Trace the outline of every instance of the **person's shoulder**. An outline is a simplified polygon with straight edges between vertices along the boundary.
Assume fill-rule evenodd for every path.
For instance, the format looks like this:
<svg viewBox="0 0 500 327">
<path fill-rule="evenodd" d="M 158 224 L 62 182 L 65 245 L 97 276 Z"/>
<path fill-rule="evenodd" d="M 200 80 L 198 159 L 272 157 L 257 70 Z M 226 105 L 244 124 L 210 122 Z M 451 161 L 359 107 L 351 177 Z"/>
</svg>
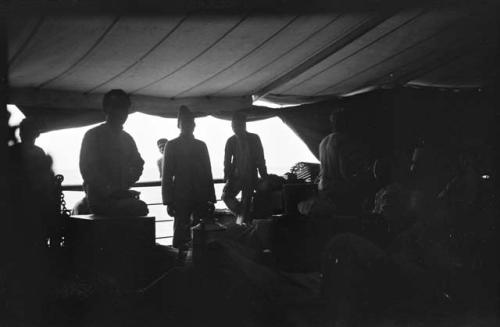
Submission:
<svg viewBox="0 0 500 327">
<path fill-rule="evenodd" d="M 102 123 L 88 130 L 87 132 L 95 133 L 98 132 L 103 132 L 107 130 L 109 128 L 106 125 L 106 123 Z"/>
<path fill-rule="evenodd" d="M 248 137 L 253 140 L 260 140 L 260 138 L 258 134 L 247 132 Z"/>
<path fill-rule="evenodd" d="M 205 142 L 198 139 L 194 139 L 195 144 L 199 147 L 206 147 L 206 143 Z"/>
<path fill-rule="evenodd" d="M 324 144 L 330 141 L 334 138 L 336 133 L 331 133 L 327 135 L 321 140 L 320 145 Z"/>
<path fill-rule="evenodd" d="M 94 127 L 86 131 L 86 132 L 84 135 L 84 137 L 88 137 L 95 136 L 102 134 L 104 132 L 105 128 L 104 124 L 100 124 L 100 125 Z"/>
<path fill-rule="evenodd" d="M 166 145 L 165 143 L 165 149 L 169 149 L 171 150 L 175 148 L 181 147 L 185 145 L 185 142 L 183 138 L 179 136 L 175 138 L 168 141 Z"/>
<path fill-rule="evenodd" d="M 130 141 L 134 141 L 134 139 L 127 131 L 123 130 L 121 132 L 122 137 L 123 137 Z"/>
<path fill-rule="evenodd" d="M 45 156 L 46 154 L 44 150 L 40 147 L 36 145 L 33 145 L 33 151 L 40 155 L 41 155 Z"/>
<path fill-rule="evenodd" d="M 166 149 L 171 149 L 178 146 L 182 141 L 180 137 L 176 137 L 176 138 L 170 140 L 166 143 L 165 148 Z"/>
<path fill-rule="evenodd" d="M 180 137 L 175 137 L 177 138 L 174 138 L 170 140 L 166 143 L 167 147 L 169 145 L 177 144 L 180 140 Z"/>
</svg>

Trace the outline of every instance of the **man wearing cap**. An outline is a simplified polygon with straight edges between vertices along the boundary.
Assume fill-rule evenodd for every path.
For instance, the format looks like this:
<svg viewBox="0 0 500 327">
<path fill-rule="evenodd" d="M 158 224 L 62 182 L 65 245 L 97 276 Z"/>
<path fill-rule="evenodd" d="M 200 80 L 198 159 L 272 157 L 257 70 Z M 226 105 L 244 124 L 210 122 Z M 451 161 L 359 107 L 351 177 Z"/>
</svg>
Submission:
<svg viewBox="0 0 500 327">
<path fill-rule="evenodd" d="M 199 222 L 209 211 L 213 210 L 216 201 L 210 161 L 208 150 L 204 142 L 196 139 L 193 134 L 195 126 L 194 116 L 186 106 L 182 106 L 179 110 L 178 117 L 178 127 L 180 131 L 180 135 L 166 144 L 163 163 L 162 192 L 163 204 L 167 206 L 167 213 L 174 218 L 174 227 L 173 246 L 181 251 L 189 250 L 191 238 L 190 228 Z"/>
<path fill-rule="evenodd" d="M 267 176 L 267 171 L 262 144 L 258 135 L 246 131 L 246 116 L 241 113 L 235 113 L 232 119 L 232 127 L 234 134 L 227 140 L 225 148 L 224 167 L 224 178 L 227 182 L 224 188 L 222 198 L 228 207 L 237 217 L 237 223 L 241 224 L 250 222 L 249 214 L 251 201 L 257 182 L 259 173 L 262 178 Z M 236 195 L 242 191 L 241 201 L 236 200 Z"/>
<path fill-rule="evenodd" d="M 159 152 L 160 152 L 161 156 L 157 161 L 157 165 L 159 170 L 160 179 L 162 178 L 163 170 L 163 163 L 164 151 L 166 144 L 168 141 L 169 140 L 165 138 L 161 138 L 157 140 L 157 144 Z"/>
<path fill-rule="evenodd" d="M 80 156 L 80 169 L 84 182 L 84 187 L 92 213 L 117 216 L 142 216 L 148 213 L 147 205 L 138 198 L 138 193 L 129 189 L 139 178 L 142 174 L 144 162 L 139 153 L 133 138 L 123 130 L 123 125 L 127 119 L 131 103 L 128 95 L 122 90 L 115 89 L 108 92 L 103 99 L 103 109 L 106 116 L 106 122 L 88 131 L 83 138 Z"/>
</svg>

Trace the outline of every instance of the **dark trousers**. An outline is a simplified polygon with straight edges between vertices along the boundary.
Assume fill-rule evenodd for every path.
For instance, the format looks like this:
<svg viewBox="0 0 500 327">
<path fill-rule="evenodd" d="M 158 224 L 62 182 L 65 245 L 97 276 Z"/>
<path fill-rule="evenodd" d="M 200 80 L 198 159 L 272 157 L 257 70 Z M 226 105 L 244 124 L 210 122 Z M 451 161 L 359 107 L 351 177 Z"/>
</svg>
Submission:
<svg viewBox="0 0 500 327">
<path fill-rule="evenodd" d="M 200 220 L 206 212 L 206 205 L 204 206 L 198 203 L 181 203 L 175 205 L 174 230 L 173 241 L 172 245 L 176 248 L 182 250 L 186 250 L 189 248 L 189 244 L 191 240 L 191 227 L 199 223 Z"/>
</svg>

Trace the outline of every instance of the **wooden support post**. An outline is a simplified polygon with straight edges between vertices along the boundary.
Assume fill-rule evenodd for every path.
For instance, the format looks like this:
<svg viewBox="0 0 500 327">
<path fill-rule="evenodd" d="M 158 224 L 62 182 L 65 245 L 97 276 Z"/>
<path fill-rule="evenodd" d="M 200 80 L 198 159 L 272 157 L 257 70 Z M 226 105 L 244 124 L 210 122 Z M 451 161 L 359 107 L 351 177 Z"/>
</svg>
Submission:
<svg viewBox="0 0 500 327">
<path fill-rule="evenodd" d="M 0 232 L 0 269 L 3 262 L 4 254 L 3 249 L 9 249 L 5 242 L 8 242 L 12 210 L 11 205 L 9 187 L 9 183 L 7 183 L 9 159 L 8 142 L 10 137 L 8 121 L 10 116 L 7 111 L 8 97 L 8 49 L 7 32 L 6 13 L 1 12 L 0 15 Z"/>
</svg>

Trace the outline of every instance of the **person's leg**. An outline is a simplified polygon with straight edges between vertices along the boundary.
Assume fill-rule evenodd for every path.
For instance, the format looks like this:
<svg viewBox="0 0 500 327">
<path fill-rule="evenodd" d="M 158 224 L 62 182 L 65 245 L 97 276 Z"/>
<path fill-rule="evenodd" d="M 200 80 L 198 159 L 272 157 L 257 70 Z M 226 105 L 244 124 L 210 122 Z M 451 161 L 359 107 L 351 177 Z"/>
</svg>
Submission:
<svg viewBox="0 0 500 327">
<path fill-rule="evenodd" d="M 251 181 L 243 181 L 242 183 L 242 187 L 241 206 L 240 213 L 242 217 L 243 223 L 250 223 L 252 219 L 252 217 L 250 217 L 250 213 L 251 207 L 254 191 L 254 183 Z"/>
<path fill-rule="evenodd" d="M 85 196 L 75 204 L 74 208 L 72 210 L 72 214 L 75 215 L 86 215 L 91 213 L 91 210 L 90 210 L 88 201 L 86 196 Z"/>
<path fill-rule="evenodd" d="M 182 250 L 189 250 L 189 243 L 191 239 L 191 235 L 190 231 L 191 225 L 191 217 L 193 209 L 191 205 L 185 204 L 177 205 L 174 220 L 174 224 L 173 247 Z"/>
<path fill-rule="evenodd" d="M 241 202 L 236 199 L 237 194 L 242 190 L 241 184 L 239 180 L 232 179 L 227 182 L 223 190 L 222 199 L 228 208 L 233 214 L 237 215 L 241 215 Z"/>
<path fill-rule="evenodd" d="M 194 209 L 192 215 L 192 226 L 196 226 L 200 221 L 202 219 L 206 222 L 208 222 L 208 215 L 207 217 L 208 212 L 208 208 L 206 203 L 197 203 L 194 207 Z"/>
</svg>

